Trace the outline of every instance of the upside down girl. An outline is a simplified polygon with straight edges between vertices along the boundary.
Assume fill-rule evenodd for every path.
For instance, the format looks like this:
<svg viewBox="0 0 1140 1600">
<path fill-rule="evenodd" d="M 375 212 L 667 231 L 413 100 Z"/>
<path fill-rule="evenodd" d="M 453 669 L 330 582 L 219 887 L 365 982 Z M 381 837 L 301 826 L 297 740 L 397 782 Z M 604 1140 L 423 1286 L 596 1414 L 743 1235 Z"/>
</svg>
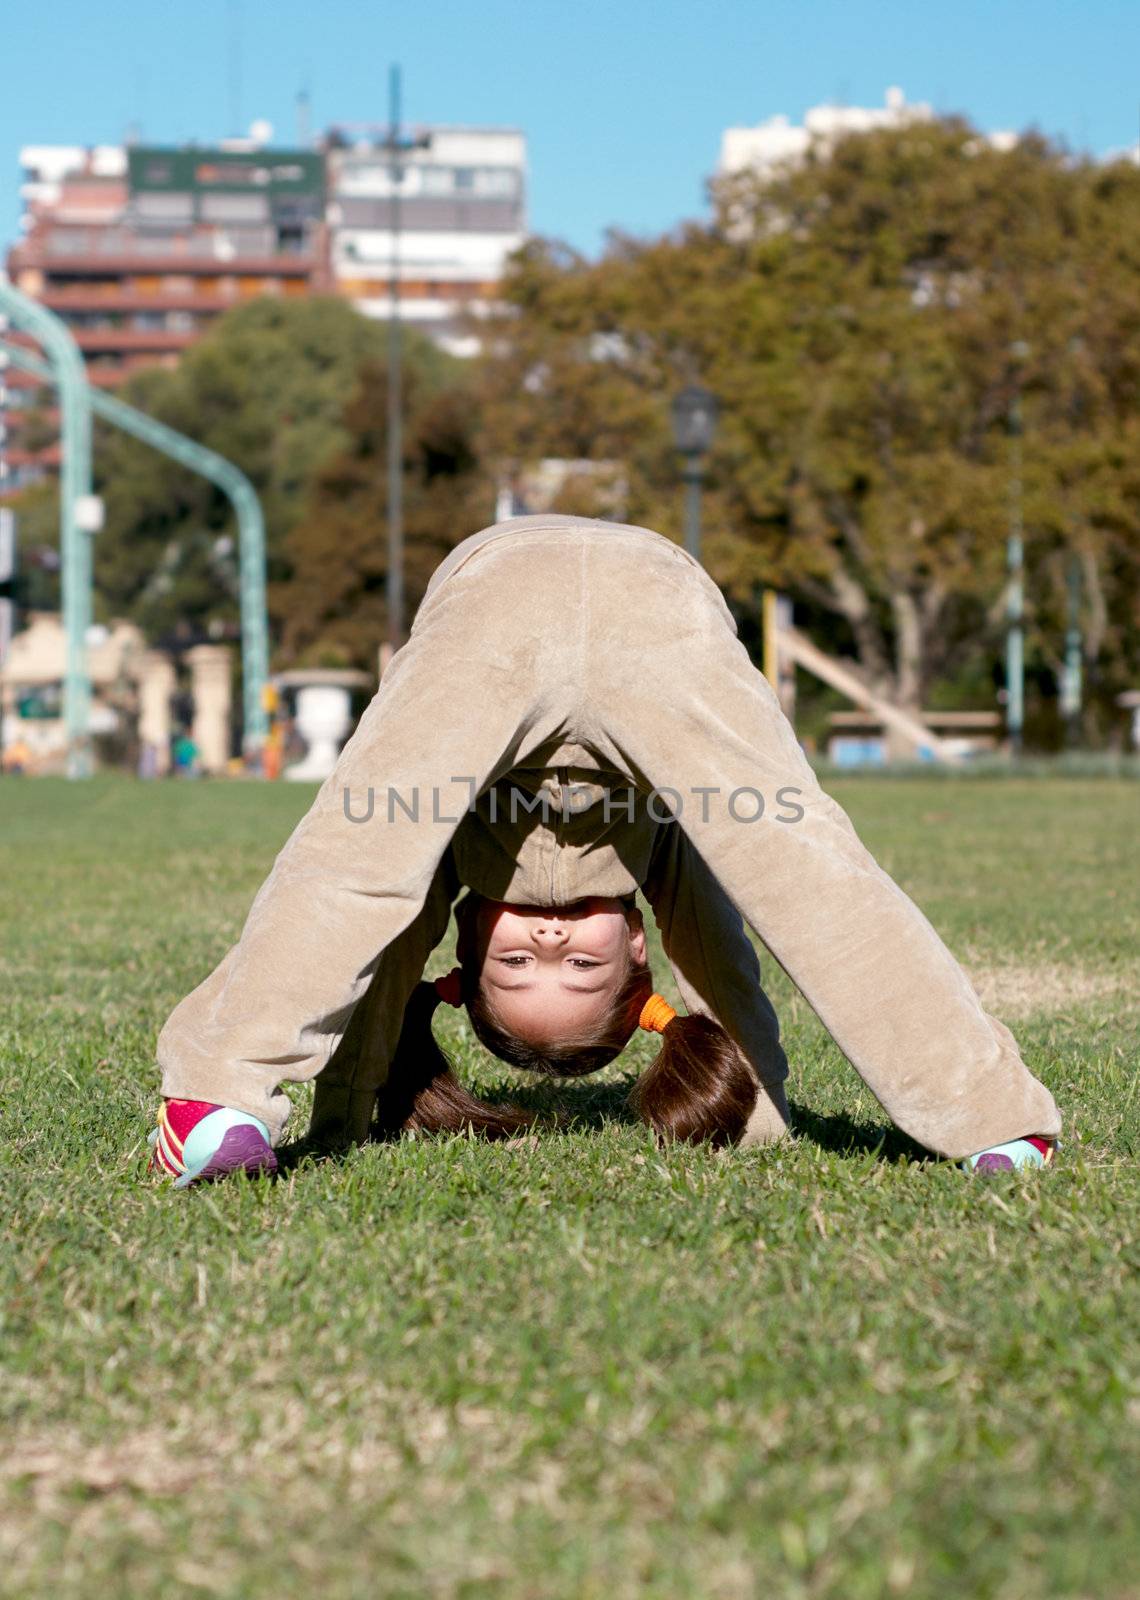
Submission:
<svg viewBox="0 0 1140 1600">
<path fill-rule="evenodd" d="M 323 1141 L 361 1141 L 379 1130 L 468 1128 L 492 1137 L 517 1131 L 524 1114 L 478 1101 L 455 1080 L 430 1030 L 440 999 L 464 1006 L 481 1043 L 510 1065 L 567 1077 L 595 1071 L 617 1056 L 639 1026 L 661 1034 L 660 1054 L 635 1087 L 634 1104 L 662 1138 L 763 1145 L 787 1134 L 787 1064 L 746 922 L 804 995 L 894 1123 L 930 1151 L 985 1171 L 1045 1163 L 1061 1129 L 1053 1097 L 1026 1069 L 1009 1029 L 985 1011 L 964 973 L 926 918 L 868 854 L 841 808 L 821 790 L 767 681 L 752 665 L 719 590 L 689 554 L 647 529 L 554 515 L 501 522 L 458 545 L 433 576 L 406 645 L 395 655 L 357 729 L 257 894 L 237 944 L 170 1016 L 157 1044 L 164 1096 L 152 1161 L 184 1186 L 234 1171 L 272 1170 L 291 1107 L 280 1085 L 316 1079 L 312 1132 Z M 685 1009 L 678 1015 L 654 989 L 636 891 L 650 906 Z M 456 913 L 459 967 L 435 985 L 422 981 L 427 963 Z"/>
</svg>

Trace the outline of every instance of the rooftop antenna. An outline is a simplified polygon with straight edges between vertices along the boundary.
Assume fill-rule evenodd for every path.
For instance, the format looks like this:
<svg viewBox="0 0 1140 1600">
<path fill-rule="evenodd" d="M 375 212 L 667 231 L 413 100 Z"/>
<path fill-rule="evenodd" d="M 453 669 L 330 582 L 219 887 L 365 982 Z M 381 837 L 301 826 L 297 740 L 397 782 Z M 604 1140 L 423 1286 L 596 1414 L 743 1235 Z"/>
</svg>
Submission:
<svg viewBox="0 0 1140 1600">
<path fill-rule="evenodd" d="M 298 92 L 296 99 L 297 129 L 297 137 L 298 145 L 303 148 L 309 146 L 311 139 L 310 112 L 310 97 L 309 90 L 303 86 Z"/>
<path fill-rule="evenodd" d="M 147 83 L 147 74 L 145 66 L 137 60 L 133 64 L 134 90 L 136 102 L 136 115 L 130 118 L 127 124 L 125 142 L 129 146 L 138 145 L 143 139 L 143 114 L 145 110 Z"/>
</svg>

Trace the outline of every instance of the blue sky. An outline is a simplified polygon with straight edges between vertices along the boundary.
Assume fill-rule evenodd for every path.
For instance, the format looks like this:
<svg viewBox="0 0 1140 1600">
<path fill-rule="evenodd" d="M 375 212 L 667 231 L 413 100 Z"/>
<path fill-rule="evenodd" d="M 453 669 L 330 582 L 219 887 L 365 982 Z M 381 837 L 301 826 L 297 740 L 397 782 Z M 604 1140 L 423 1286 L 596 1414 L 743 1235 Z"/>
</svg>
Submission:
<svg viewBox="0 0 1140 1600">
<path fill-rule="evenodd" d="M 637 235 L 655 234 L 703 210 L 703 182 L 715 164 L 722 128 L 784 112 L 799 120 L 807 106 L 829 100 L 878 106 L 891 83 L 942 111 L 963 111 L 983 129 L 1038 127 L 1078 150 L 1104 151 L 1135 144 L 1140 113 L 1140 6 L 1136 0 L 997 0 L 934 4 L 927 0 L 774 4 L 761 0 L 426 0 L 385 5 L 346 0 L 121 0 L 98 7 L 90 0 L 7 0 L 0 32 L 0 242 L 16 237 L 20 146 L 32 143 L 118 143 L 133 122 L 148 142 L 211 141 L 267 118 L 279 143 L 295 137 L 297 89 L 311 95 L 313 124 L 385 118 L 388 64 L 400 61 L 409 121 L 518 125 L 530 139 L 530 227 L 596 253 L 610 224 Z"/>
</svg>

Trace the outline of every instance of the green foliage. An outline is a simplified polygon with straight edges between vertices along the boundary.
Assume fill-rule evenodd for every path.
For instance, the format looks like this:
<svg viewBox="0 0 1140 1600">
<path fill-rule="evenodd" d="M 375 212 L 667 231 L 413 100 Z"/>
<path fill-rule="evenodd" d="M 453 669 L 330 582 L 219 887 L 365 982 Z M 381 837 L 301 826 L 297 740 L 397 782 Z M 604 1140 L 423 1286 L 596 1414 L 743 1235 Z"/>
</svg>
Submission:
<svg viewBox="0 0 1140 1600">
<path fill-rule="evenodd" d="M 435 560 L 491 518 L 495 487 L 545 457 L 614 464 L 612 475 L 570 474 L 555 508 L 640 522 L 680 539 L 681 499 L 668 403 L 685 382 L 706 382 L 723 404 L 706 495 L 704 558 L 753 638 L 759 586 L 774 583 L 795 597 L 800 621 L 896 701 L 917 707 L 957 684 L 992 705 L 994 664 L 1001 656 L 1012 479 L 1020 473 L 1025 532 L 1029 727 L 1039 743 L 1060 742 L 1056 704 L 1071 571 L 1081 574 L 1088 740 L 1104 742 L 1119 722 L 1113 698 L 1140 678 L 1140 177 L 1131 163 L 1090 164 L 1029 135 L 1010 150 L 995 149 L 960 119 L 857 136 L 764 183 L 747 174 L 716 185 L 714 219 L 647 242 L 616 234 L 594 264 L 553 241 L 532 240 L 513 258 L 500 314 L 479 322 L 486 354 L 465 367 L 406 330 L 405 490 L 409 604 L 414 607 Z M 387 628 L 386 330 L 337 300 L 258 299 L 230 314 L 171 371 L 146 371 L 128 385 L 127 398 L 238 462 L 262 494 L 268 521 L 272 614 L 279 659 L 372 665 Z M 134 616 L 154 638 L 236 624 L 237 559 L 228 509 L 214 490 L 140 445 L 100 428 L 96 461 L 108 515 L 95 566 L 101 612 Z M 1020 470 L 1009 424 L 1021 412 Z M 625 508 L 614 512 L 614 478 L 625 485 Z M 41 521 L 47 504 L 31 495 L 28 514 Z"/>
<path fill-rule="evenodd" d="M 290 535 L 303 512 L 308 488 L 324 465 L 349 441 L 342 417 L 365 364 L 382 358 L 388 331 L 336 298 L 258 299 L 230 313 L 171 370 L 147 370 L 126 385 L 126 400 L 221 453 L 244 470 L 260 494 L 266 517 L 271 582 L 277 594 L 291 576 Z M 96 455 L 98 486 L 107 504 L 107 527 L 99 537 L 96 582 L 105 611 L 134 617 L 153 635 L 235 623 L 237 588 L 236 530 L 225 499 L 211 486 L 130 437 L 100 427 Z M 406 336 L 408 367 L 437 384 L 454 364 L 427 341 L 410 332 Z"/>
<path fill-rule="evenodd" d="M 576 1114 L 577 1124 L 514 1149 L 453 1139 L 406 1140 L 292 1168 L 278 1184 L 237 1182 L 178 1196 L 145 1177 L 143 1140 L 155 1107 L 154 1037 L 170 1008 L 225 953 L 274 854 L 310 798 L 291 786 L 0 781 L 0 874 L 10 908 L 0 939 L 6 1005 L 0 1019 L 0 1593 L 15 1597 L 320 1596 L 516 1600 L 851 1600 L 1123 1598 L 1135 1591 L 1137 1116 L 1135 1069 L 1140 921 L 1133 786 L 1108 782 L 940 782 L 921 778 L 837 785 L 862 835 L 969 964 L 1064 1109 L 1066 1146 L 1052 1172 L 986 1185 L 922 1157 L 895 1133 L 789 984 L 766 963 L 789 1049 L 798 1142 L 773 1152 L 657 1151 L 623 1104 L 651 1046 L 643 1038 L 597 1080 L 509 1091 Z M 456 1013 L 438 1023 L 463 1075 L 491 1094 L 508 1088 Z"/>
<path fill-rule="evenodd" d="M 724 407 L 707 499 L 706 563 L 736 604 L 751 606 L 760 582 L 787 588 L 835 642 L 849 643 L 867 679 L 904 704 L 920 704 L 933 681 L 998 643 L 1013 457 L 1008 423 L 1016 399 L 1022 407 L 1031 665 L 1059 670 L 1067 557 L 1075 553 L 1085 577 L 1090 659 L 1101 657 L 1104 696 L 1138 673 L 1140 485 L 1136 475 L 1140 313 L 1134 285 L 1140 264 L 1140 171 L 1077 162 L 1033 136 L 1002 152 L 952 120 L 852 138 L 774 181 L 745 176 L 719 188 L 717 221 L 648 244 L 617 237 L 596 265 L 539 242 L 517 257 L 486 372 L 487 447 L 498 460 L 517 465 L 536 455 L 614 457 L 629 469 L 629 516 L 679 536 L 680 499 L 667 410 L 674 392 L 695 377 L 713 389 Z"/>
<path fill-rule="evenodd" d="M 283 625 L 282 653 L 287 660 L 375 669 L 377 646 L 388 634 L 385 590 L 388 568 L 387 367 L 376 359 L 361 366 L 355 389 L 342 417 L 347 444 L 316 473 L 286 545 L 292 577 L 275 592 L 274 605 Z M 404 573 L 408 618 L 413 615 L 433 570 L 456 543 L 493 519 L 493 496 L 477 455 L 472 396 L 467 372 L 415 361 L 414 354 L 403 375 L 403 481 Z"/>
</svg>

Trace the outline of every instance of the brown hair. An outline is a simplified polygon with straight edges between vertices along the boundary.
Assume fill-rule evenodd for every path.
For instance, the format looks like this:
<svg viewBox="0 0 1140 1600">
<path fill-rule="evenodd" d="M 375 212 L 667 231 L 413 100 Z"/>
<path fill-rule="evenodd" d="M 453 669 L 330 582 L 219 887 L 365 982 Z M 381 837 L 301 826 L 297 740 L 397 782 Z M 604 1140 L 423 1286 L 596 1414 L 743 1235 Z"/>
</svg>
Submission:
<svg viewBox="0 0 1140 1600">
<path fill-rule="evenodd" d="M 385 1086 L 378 1097 L 378 1116 L 375 1132 L 382 1137 L 405 1131 L 471 1131 L 492 1139 L 510 1136 L 531 1125 L 534 1115 L 509 1105 L 491 1105 L 477 1099 L 455 1078 L 450 1062 L 434 1038 L 431 1021 L 440 997 L 432 983 L 420 982 L 406 1006 L 401 1031 Z"/>
<path fill-rule="evenodd" d="M 709 1142 L 718 1148 L 739 1140 L 759 1095 L 756 1079 L 724 1029 L 710 1017 L 677 1015 L 665 1026 L 659 1053 L 634 1087 L 630 1103 L 663 1141 Z M 392 1135 L 402 1130 L 471 1132 L 494 1138 L 509 1136 L 534 1123 L 535 1115 L 510 1105 L 492 1105 L 477 1099 L 461 1086 L 432 1032 L 431 1019 L 440 998 L 432 983 L 420 983 L 409 1002 L 385 1089 L 381 1093 L 378 1133 Z M 540 1051 L 502 1028 L 480 988 L 478 971 L 469 963 L 464 965 L 462 990 L 474 1032 L 489 1051 L 512 1066 L 556 1077 L 577 1077 L 599 1070 L 619 1054 L 636 1028 L 639 1011 L 653 988 L 649 967 L 631 960 L 627 976 L 601 1028 L 588 1038 L 562 1041 Z"/>
</svg>

